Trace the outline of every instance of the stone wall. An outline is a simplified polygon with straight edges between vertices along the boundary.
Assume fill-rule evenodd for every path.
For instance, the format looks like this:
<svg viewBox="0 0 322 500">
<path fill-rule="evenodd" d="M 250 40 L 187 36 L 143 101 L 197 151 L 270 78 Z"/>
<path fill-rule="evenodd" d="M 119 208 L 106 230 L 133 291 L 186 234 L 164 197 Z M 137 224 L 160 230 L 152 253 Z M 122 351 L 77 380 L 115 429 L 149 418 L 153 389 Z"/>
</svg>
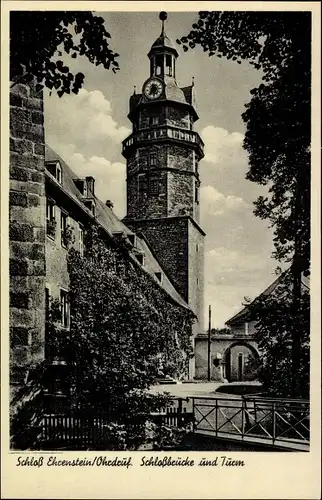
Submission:
<svg viewBox="0 0 322 500">
<path fill-rule="evenodd" d="M 139 220 L 125 220 L 126 225 L 136 232 L 142 232 L 157 257 L 159 263 L 181 296 L 188 302 L 188 224 L 186 218 L 165 218 L 161 219 Z"/>
<path fill-rule="evenodd" d="M 188 273 L 189 291 L 188 289 L 189 304 L 198 316 L 198 322 L 194 326 L 193 331 L 195 335 L 204 332 L 204 236 L 196 226 L 189 220 L 188 233 L 188 243 L 189 247 L 188 252 Z"/>
<path fill-rule="evenodd" d="M 10 343 L 11 355 L 10 360 L 11 372 L 10 372 L 12 392 L 26 380 L 28 366 L 33 365 L 44 359 L 45 311 L 45 183 L 44 178 L 45 164 L 44 157 L 45 153 L 43 115 L 43 95 L 36 94 L 33 85 L 16 84 L 10 89 L 10 179 L 9 212 L 10 288 Z"/>
<path fill-rule="evenodd" d="M 232 354 L 230 361 L 231 381 L 237 380 L 237 355 L 240 351 L 246 354 L 250 352 L 258 353 L 258 344 L 250 334 L 248 338 L 242 338 L 238 339 L 238 336 L 230 335 L 220 337 L 211 339 L 211 376 L 212 380 L 223 381 L 221 365 L 226 361 L 225 357 L 229 349 L 231 348 Z M 206 379 L 208 372 L 208 342 L 206 334 L 204 337 L 195 339 L 195 367 L 196 371 L 195 375 L 197 379 Z M 255 376 L 245 373 L 244 380 L 254 379 Z M 214 360 L 220 360 L 220 363 L 218 367 L 215 366 Z"/>
</svg>

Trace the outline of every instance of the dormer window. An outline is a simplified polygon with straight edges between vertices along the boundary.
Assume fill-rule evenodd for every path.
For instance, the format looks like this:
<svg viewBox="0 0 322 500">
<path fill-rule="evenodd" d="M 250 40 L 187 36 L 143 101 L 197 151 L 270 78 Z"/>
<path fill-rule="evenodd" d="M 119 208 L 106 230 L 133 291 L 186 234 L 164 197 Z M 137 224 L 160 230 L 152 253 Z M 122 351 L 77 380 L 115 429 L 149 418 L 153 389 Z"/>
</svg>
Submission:
<svg viewBox="0 0 322 500">
<path fill-rule="evenodd" d="M 244 325 L 245 327 L 245 335 L 248 335 L 249 333 L 249 323 L 247 322 L 246 321 Z"/>
<path fill-rule="evenodd" d="M 74 181 L 75 185 L 82 195 L 82 196 L 86 198 L 88 194 L 87 191 L 87 184 L 85 180 L 81 179 L 75 179 Z"/>
<path fill-rule="evenodd" d="M 60 162 L 56 161 L 58 162 L 46 162 L 46 167 L 49 173 L 61 184 L 62 184 L 62 171 L 61 167 Z"/>
<path fill-rule="evenodd" d="M 140 253 L 136 255 L 136 257 L 139 263 L 143 266 L 144 264 L 144 254 Z"/>
<path fill-rule="evenodd" d="M 93 199 L 89 199 L 84 201 L 84 204 L 93 215 L 95 215 L 95 203 Z"/>
<path fill-rule="evenodd" d="M 155 272 L 155 275 L 159 282 L 162 283 L 163 277 L 163 276 L 162 272 Z"/>
<path fill-rule="evenodd" d="M 136 245 L 136 235 L 134 234 L 128 234 L 127 237 L 133 247 L 134 246 Z"/>
</svg>

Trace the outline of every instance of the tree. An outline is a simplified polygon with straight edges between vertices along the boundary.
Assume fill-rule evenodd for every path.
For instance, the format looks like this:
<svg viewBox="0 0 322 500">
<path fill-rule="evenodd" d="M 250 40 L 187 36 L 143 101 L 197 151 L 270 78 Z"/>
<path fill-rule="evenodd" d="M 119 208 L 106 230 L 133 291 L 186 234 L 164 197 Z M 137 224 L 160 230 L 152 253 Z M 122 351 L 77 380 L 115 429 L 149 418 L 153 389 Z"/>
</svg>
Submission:
<svg viewBox="0 0 322 500">
<path fill-rule="evenodd" d="M 299 376 L 297 368 L 301 361 L 301 345 L 304 337 L 300 325 L 299 316 L 301 309 L 301 275 L 309 275 L 310 265 L 310 92 L 311 64 L 311 16 L 309 12 L 200 12 L 198 22 L 194 24 L 189 34 L 176 42 L 183 44 L 184 51 L 199 45 L 211 56 L 225 57 L 239 63 L 246 60 L 263 74 L 262 83 L 251 91 L 252 98 L 242 116 L 246 126 L 244 148 L 249 154 L 249 169 L 246 178 L 253 182 L 268 186 L 268 196 L 258 198 L 255 202 L 255 215 L 269 221 L 274 230 L 274 256 L 278 261 L 290 264 L 293 278 L 293 295 L 292 306 L 289 312 L 293 319 L 288 325 L 289 332 L 292 336 L 292 362 L 293 376 L 292 395 L 299 394 Z"/>
<path fill-rule="evenodd" d="M 70 299 L 70 327 L 69 332 L 59 327 L 59 304 L 53 301 L 47 318 L 45 347 L 47 370 L 43 370 L 42 378 L 34 377 L 33 392 L 38 394 L 41 385 L 52 384 L 48 393 L 53 394 L 59 391 L 68 396 L 68 410 L 89 417 L 103 416 L 109 423 L 103 440 L 107 449 L 135 449 L 145 441 L 146 425 L 150 418 L 150 414 L 170 403 L 168 395 L 152 395 L 147 391 L 154 381 L 157 374 L 160 358 L 167 373 L 177 378 L 187 370 L 191 348 L 190 337 L 194 316 L 192 312 L 171 302 L 165 291 L 149 275 L 130 260 L 125 246 L 120 240 L 115 248 L 107 241 L 95 226 L 86 231 L 86 255 L 82 256 L 71 246 L 68 255 L 68 264 Z M 11 426 L 16 432 L 16 446 L 27 440 L 21 429 L 28 416 L 39 416 L 38 399 L 28 405 L 23 405 L 22 411 L 17 412 Z M 63 360 L 65 365 L 59 367 L 59 376 L 57 376 L 57 363 Z"/>
<path fill-rule="evenodd" d="M 106 70 L 110 69 L 114 72 L 120 69 L 117 60 L 119 55 L 111 50 L 109 46 L 110 35 L 104 26 L 104 19 L 90 12 L 60 11 L 11 11 L 10 16 L 10 77 L 13 82 L 26 81 L 36 78 L 40 90 L 44 84 L 50 91 L 55 90 L 60 97 L 71 92 L 77 94 L 84 82 L 84 73 L 73 74 L 61 59 L 55 60 L 54 55 L 62 56 L 62 52 L 69 54 L 73 59 L 83 55 L 93 64 L 97 66 L 102 65 Z"/>
</svg>

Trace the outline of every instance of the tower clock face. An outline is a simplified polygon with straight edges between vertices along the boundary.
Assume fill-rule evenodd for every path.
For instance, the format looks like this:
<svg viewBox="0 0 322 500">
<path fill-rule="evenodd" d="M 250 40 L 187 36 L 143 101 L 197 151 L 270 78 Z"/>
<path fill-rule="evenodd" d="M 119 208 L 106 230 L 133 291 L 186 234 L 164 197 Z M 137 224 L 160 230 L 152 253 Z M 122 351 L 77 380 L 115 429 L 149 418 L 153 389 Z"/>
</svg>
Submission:
<svg viewBox="0 0 322 500">
<path fill-rule="evenodd" d="M 161 81 L 157 79 L 153 78 L 149 80 L 148 81 L 144 86 L 143 91 L 144 95 L 149 99 L 156 99 L 161 96 L 163 89 L 163 85 Z"/>
</svg>

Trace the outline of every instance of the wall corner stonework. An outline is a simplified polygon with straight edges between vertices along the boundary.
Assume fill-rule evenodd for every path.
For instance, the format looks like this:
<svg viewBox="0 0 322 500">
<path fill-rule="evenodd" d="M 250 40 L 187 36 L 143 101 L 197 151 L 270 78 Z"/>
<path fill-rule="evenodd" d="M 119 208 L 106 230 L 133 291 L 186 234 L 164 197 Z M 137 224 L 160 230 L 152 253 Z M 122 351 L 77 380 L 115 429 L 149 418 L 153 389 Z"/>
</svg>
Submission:
<svg viewBox="0 0 322 500">
<path fill-rule="evenodd" d="M 9 177 L 10 181 L 9 204 L 10 297 L 10 380 L 11 394 L 25 382 L 30 368 L 44 359 L 45 323 L 45 223 L 46 219 L 45 208 L 45 149 L 43 103 L 43 95 L 35 93 L 35 83 L 27 84 L 13 84 L 10 89 L 10 164 Z"/>
</svg>

